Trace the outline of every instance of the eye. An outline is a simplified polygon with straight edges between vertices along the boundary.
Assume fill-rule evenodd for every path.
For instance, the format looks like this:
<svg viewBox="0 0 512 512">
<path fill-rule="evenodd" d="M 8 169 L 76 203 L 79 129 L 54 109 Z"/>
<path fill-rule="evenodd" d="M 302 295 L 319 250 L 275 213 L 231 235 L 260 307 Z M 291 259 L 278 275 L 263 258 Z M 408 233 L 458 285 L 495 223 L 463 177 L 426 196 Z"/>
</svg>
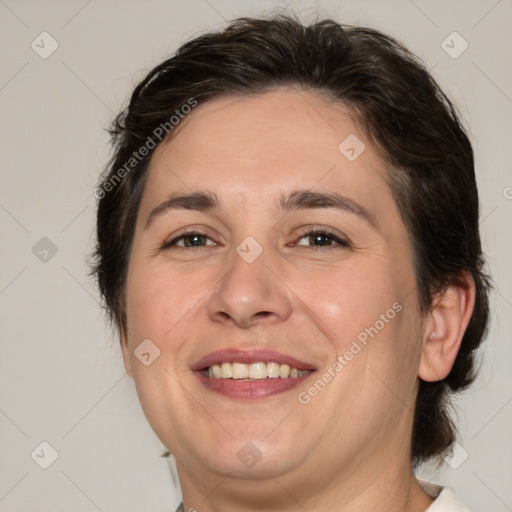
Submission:
<svg viewBox="0 0 512 512">
<path fill-rule="evenodd" d="M 349 247 L 349 242 L 335 235 L 335 234 L 325 230 L 312 230 L 303 234 L 293 245 L 308 246 L 318 248 L 326 247 L 335 248 L 336 246 L 345 247 Z"/>
<path fill-rule="evenodd" d="M 205 234 L 200 232 L 195 231 L 185 232 L 171 240 L 164 243 L 163 250 L 174 246 L 188 248 L 192 248 L 208 246 L 217 245 Z"/>
</svg>

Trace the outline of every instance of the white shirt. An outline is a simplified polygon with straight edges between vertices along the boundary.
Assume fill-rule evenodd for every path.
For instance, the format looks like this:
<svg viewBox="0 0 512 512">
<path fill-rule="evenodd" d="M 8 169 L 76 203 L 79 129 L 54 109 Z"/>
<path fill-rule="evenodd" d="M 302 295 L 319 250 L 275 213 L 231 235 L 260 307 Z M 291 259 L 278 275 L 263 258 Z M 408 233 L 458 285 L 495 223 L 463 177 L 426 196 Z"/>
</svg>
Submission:
<svg viewBox="0 0 512 512">
<path fill-rule="evenodd" d="M 433 498 L 437 498 L 425 512 L 470 512 L 457 497 L 453 489 L 448 487 L 443 487 L 425 482 L 419 481 L 421 487 Z"/>
</svg>

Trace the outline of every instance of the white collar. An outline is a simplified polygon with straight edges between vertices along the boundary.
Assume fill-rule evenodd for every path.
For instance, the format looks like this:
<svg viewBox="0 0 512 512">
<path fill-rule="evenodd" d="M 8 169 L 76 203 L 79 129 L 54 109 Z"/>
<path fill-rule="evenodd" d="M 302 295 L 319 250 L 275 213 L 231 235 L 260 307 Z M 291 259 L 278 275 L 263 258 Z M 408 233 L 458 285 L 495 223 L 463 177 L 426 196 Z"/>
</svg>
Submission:
<svg viewBox="0 0 512 512">
<path fill-rule="evenodd" d="M 444 487 L 427 482 L 422 481 L 418 481 L 423 490 L 433 498 L 435 498 L 435 500 L 425 512 L 470 512 L 457 497 L 453 489 L 449 487 Z"/>
</svg>

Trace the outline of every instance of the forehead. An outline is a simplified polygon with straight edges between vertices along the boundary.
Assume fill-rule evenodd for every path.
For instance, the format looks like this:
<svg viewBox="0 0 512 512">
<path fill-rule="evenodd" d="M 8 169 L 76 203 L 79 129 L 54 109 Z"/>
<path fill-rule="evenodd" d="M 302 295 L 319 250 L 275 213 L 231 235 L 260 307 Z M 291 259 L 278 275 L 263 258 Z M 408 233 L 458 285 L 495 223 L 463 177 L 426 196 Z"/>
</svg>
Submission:
<svg viewBox="0 0 512 512">
<path fill-rule="evenodd" d="M 347 107 L 340 103 L 333 103 L 315 93 L 282 88 L 257 95 L 220 97 L 200 105 L 180 124 L 170 140 L 161 145 L 153 158 L 158 160 L 158 154 L 168 149 L 172 150 L 173 156 L 181 161 L 187 160 L 192 166 L 195 161 L 212 161 L 216 159 L 268 161 L 275 159 L 298 160 L 307 156 L 330 163 L 338 156 L 338 146 L 344 136 L 357 131 Z M 194 145 L 194 154 L 187 153 L 188 145 Z M 229 146 L 221 143 L 229 141 Z"/>
<path fill-rule="evenodd" d="M 229 194 L 231 198 L 263 204 L 268 199 L 275 203 L 275 197 L 287 189 L 298 188 L 332 190 L 384 209 L 395 208 L 387 182 L 386 163 L 374 151 L 345 105 L 310 91 L 300 91 L 282 88 L 257 95 L 221 97 L 196 106 L 172 133 L 172 137 L 157 148 L 150 164 L 149 177 L 141 210 L 147 209 L 173 192 L 185 193 L 205 188 L 215 191 L 221 200 Z"/>
</svg>

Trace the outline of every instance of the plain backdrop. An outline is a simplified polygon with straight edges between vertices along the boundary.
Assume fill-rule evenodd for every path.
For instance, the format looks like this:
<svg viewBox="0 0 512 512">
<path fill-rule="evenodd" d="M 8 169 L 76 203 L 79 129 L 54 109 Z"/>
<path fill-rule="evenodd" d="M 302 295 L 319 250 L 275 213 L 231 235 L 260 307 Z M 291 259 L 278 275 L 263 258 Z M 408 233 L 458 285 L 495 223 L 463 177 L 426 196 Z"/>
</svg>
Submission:
<svg viewBox="0 0 512 512">
<path fill-rule="evenodd" d="M 0 104 L 2 120 L 0 127 L 0 226 L 1 248 L 0 282 L 1 334 L 0 377 L 0 512 L 173 511 L 181 498 L 167 461 L 159 456 L 164 449 L 143 417 L 132 380 L 125 376 L 118 342 L 105 323 L 94 281 L 90 278 L 86 258 L 94 246 L 95 185 L 109 155 L 107 127 L 138 80 L 185 41 L 209 29 L 219 29 L 235 17 L 266 14 L 272 10 L 292 10 L 304 19 L 331 17 L 340 22 L 376 27 L 395 37 L 421 57 L 461 112 L 474 143 L 481 200 L 483 242 L 496 287 L 492 297 L 492 322 L 477 383 L 455 400 L 461 435 L 455 462 L 443 463 L 439 471 L 423 469 L 424 477 L 453 487 L 472 512 L 512 511 L 511 460 L 512 379 L 510 334 L 512 311 L 511 235 L 512 191 L 511 154 L 512 130 L 512 1 L 368 0 L 305 2 L 210 0 L 161 1 L 0 0 Z M 45 470 L 40 465 L 52 459 L 53 449 L 59 457 Z"/>
</svg>

